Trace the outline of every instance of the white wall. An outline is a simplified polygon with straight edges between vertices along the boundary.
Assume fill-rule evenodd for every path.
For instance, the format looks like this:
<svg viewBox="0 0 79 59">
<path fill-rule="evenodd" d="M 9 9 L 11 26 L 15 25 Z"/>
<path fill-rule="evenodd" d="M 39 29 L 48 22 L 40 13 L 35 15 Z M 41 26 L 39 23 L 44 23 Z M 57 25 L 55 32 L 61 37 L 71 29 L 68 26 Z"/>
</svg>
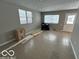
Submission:
<svg viewBox="0 0 79 59">
<path fill-rule="evenodd" d="M 12 40 L 6 37 L 11 37 L 12 36 L 12 31 L 14 31 L 16 28 L 23 27 L 26 29 L 26 32 L 33 30 L 40 27 L 40 24 L 41 24 L 41 20 L 40 20 L 40 12 L 37 12 L 38 11 L 31 10 L 22 6 L 16 5 L 16 4 L 11 4 L 12 3 L 4 2 L 4 1 L 0 1 L 0 43 L 2 43 L 9 40 Z M 25 25 L 22 25 L 20 24 L 19 15 L 18 15 L 18 10 L 20 8 L 23 9 L 27 11 L 27 10 L 29 10 L 33 12 L 33 23 L 32 24 L 25 24 Z M 9 34 L 10 32 L 11 34 Z M 7 35 L 8 33 L 9 35 Z M 10 35 L 10 36 L 9 36 Z"/>
<path fill-rule="evenodd" d="M 77 14 L 78 13 L 76 21 L 74 27 L 74 32 L 72 34 L 71 39 L 73 46 L 75 50 L 76 56 L 77 54 L 77 59 L 79 59 L 79 8 L 78 10 Z"/>
</svg>

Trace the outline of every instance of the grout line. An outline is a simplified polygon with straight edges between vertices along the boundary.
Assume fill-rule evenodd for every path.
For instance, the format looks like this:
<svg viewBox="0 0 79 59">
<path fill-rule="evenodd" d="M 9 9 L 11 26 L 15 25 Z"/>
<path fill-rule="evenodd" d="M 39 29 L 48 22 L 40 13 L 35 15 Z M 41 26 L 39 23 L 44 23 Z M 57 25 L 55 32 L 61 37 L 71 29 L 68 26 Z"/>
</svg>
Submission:
<svg viewBox="0 0 79 59">
<path fill-rule="evenodd" d="M 74 55 L 75 55 L 75 59 L 78 59 L 76 53 L 73 45 L 71 39 L 70 40 L 71 45 Z"/>
</svg>

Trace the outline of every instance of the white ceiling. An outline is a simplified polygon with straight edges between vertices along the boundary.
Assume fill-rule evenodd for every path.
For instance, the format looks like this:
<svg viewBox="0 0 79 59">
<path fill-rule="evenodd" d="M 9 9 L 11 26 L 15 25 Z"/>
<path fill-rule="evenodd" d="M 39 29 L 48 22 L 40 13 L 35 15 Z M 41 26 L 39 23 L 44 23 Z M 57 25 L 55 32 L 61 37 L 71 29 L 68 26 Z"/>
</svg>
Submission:
<svg viewBox="0 0 79 59">
<path fill-rule="evenodd" d="M 45 12 L 43 11 L 49 11 L 62 10 L 73 9 L 77 9 L 79 5 L 79 0 L 5 0 L 3 1 L 7 1 L 11 3 L 15 3 L 19 5 L 21 5 L 25 7 L 33 9 L 34 10 L 41 11 Z"/>
</svg>

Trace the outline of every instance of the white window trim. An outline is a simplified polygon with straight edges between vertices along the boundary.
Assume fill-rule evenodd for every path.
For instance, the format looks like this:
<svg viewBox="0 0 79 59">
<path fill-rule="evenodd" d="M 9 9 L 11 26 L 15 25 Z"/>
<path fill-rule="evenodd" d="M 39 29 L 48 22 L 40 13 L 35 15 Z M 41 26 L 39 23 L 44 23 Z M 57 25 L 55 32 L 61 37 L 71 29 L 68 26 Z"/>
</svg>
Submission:
<svg viewBox="0 0 79 59">
<path fill-rule="evenodd" d="M 66 13 L 65 18 L 65 20 L 64 24 L 69 25 L 74 25 L 75 24 L 76 16 L 77 18 L 77 13 Z M 72 24 L 67 24 L 68 16 L 69 15 L 76 15 L 74 21 L 74 23 Z"/>
<path fill-rule="evenodd" d="M 59 24 L 60 19 L 60 15 L 58 14 L 52 14 L 53 15 L 58 15 L 59 17 L 58 23 L 47 23 L 50 24 Z M 45 18 L 45 15 L 44 16 Z M 45 20 L 44 21 L 45 23 Z M 50 14 L 50 15 L 51 15 L 51 14 Z"/>
<path fill-rule="evenodd" d="M 28 20 L 27 11 L 23 9 L 18 9 L 19 18 L 20 22 L 20 24 L 31 24 L 33 23 L 33 15 L 32 11 L 28 11 L 32 13 L 32 17 L 30 18 L 32 18 L 32 22 L 30 23 L 31 22 L 28 23 Z M 26 15 L 26 23 L 21 23 L 20 16 L 19 10 L 21 10 L 25 11 Z"/>
<path fill-rule="evenodd" d="M 32 11 L 28 11 L 32 13 L 32 18 L 31 16 L 32 20 L 32 23 L 28 23 L 28 21 L 27 10 L 26 13 L 27 24 L 32 24 L 33 22 L 33 15 Z"/>
</svg>

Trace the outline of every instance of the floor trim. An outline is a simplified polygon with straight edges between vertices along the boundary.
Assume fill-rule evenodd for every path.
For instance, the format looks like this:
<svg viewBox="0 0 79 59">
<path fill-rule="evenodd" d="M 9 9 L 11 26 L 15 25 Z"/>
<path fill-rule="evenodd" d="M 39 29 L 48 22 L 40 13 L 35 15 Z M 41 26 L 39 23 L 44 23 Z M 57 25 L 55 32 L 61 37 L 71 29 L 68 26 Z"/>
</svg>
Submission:
<svg viewBox="0 0 79 59">
<path fill-rule="evenodd" d="M 70 43 L 74 54 L 75 58 L 76 59 L 78 59 L 76 53 L 73 45 L 71 40 L 70 38 Z"/>
<path fill-rule="evenodd" d="M 30 39 L 34 37 L 32 35 L 28 35 L 28 36 L 16 43 L 4 50 L 8 50 L 13 48 L 23 42 L 26 41 L 30 40 Z"/>
<path fill-rule="evenodd" d="M 36 33 L 34 34 L 36 35 L 32 34 L 34 35 L 29 35 L 23 39 L 11 46 L 4 50 L 8 50 L 20 44 L 21 42 L 22 44 L 26 42 L 35 36 L 36 36 L 44 31 L 41 31 Z"/>
<path fill-rule="evenodd" d="M 10 43 L 14 41 L 16 39 L 12 39 L 12 40 L 7 41 L 1 44 L 0 45 L 1 46 L 3 46 Z"/>
</svg>

